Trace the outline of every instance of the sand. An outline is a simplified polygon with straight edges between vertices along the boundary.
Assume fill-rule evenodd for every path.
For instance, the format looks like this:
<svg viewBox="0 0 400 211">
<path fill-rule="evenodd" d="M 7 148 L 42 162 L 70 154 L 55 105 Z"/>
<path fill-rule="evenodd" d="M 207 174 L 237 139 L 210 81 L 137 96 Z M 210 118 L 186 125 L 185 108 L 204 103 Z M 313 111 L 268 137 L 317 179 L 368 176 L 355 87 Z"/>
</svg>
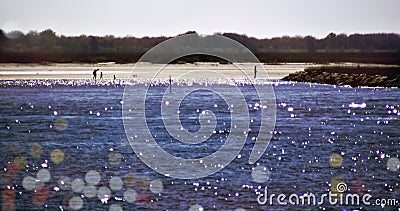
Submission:
<svg viewBox="0 0 400 211">
<path fill-rule="evenodd" d="M 93 76 L 93 70 L 98 68 L 97 77 L 99 80 L 101 71 L 103 74 L 103 79 L 113 79 L 115 74 L 116 79 L 127 79 L 131 73 L 134 77 L 141 78 L 154 78 L 154 70 L 158 70 L 159 66 L 151 64 L 141 64 L 143 68 L 137 69 L 133 72 L 132 71 L 135 64 L 118 64 L 110 63 L 88 64 L 77 64 L 73 63 L 69 64 L 16 64 L 4 63 L 0 65 L 0 80 L 17 80 L 21 79 L 25 80 L 34 79 L 91 79 Z M 235 66 L 231 64 L 203 63 L 197 63 L 195 64 L 174 64 L 166 66 L 156 77 L 159 78 L 167 78 L 170 76 L 173 78 L 183 77 L 190 78 L 219 78 L 224 77 L 235 78 L 254 77 L 254 68 L 255 64 L 237 64 L 237 66 L 244 71 L 242 72 Z M 289 63 L 291 64 L 269 65 L 262 65 L 266 71 L 267 75 L 258 67 L 257 78 L 261 78 L 280 79 L 294 72 L 304 70 L 305 67 L 316 66 L 309 64 L 299 64 Z M 242 73 L 245 72 L 247 76 Z"/>
</svg>

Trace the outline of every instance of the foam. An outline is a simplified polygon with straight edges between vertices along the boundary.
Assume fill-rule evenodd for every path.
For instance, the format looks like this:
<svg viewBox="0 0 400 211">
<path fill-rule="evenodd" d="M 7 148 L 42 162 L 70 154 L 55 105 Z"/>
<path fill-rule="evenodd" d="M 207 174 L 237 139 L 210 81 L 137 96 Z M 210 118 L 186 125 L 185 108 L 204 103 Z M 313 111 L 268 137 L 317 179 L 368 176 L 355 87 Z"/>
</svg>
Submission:
<svg viewBox="0 0 400 211">
<path fill-rule="evenodd" d="M 136 78 L 134 79 L 99 80 L 87 79 L 47 79 L 25 80 L 0 80 L 0 86 L 5 87 L 64 87 L 99 86 L 118 86 L 135 85 L 156 86 L 169 85 L 169 79 L 162 79 L 158 78 L 154 79 L 144 79 Z M 239 78 L 225 79 L 217 78 L 213 79 L 205 78 L 198 78 L 194 79 L 173 79 L 172 84 L 176 86 L 186 86 L 199 85 L 203 86 L 220 85 L 241 86 L 250 85 L 254 85 L 289 84 L 293 82 L 282 81 L 277 79 L 255 79 L 257 80 Z"/>
</svg>

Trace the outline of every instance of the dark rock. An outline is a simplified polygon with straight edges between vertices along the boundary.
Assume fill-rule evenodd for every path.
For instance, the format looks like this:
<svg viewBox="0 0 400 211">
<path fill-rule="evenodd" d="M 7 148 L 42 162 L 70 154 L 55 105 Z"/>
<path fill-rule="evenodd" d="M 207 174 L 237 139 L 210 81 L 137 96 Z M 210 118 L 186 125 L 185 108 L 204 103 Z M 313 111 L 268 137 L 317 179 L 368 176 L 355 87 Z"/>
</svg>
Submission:
<svg viewBox="0 0 400 211">
<path fill-rule="evenodd" d="M 400 87 L 400 74 L 385 74 L 381 75 L 377 74 L 367 74 L 362 72 L 361 69 L 358 69 L 358 73 L 353 73 L 356 71 L 343 71 L 342 67 L 339 72 L 335 72 L 332 70 L 326 71 L 322 71 L 318 69 L 308 69 L 304 71 L 293 73 L 283 78 L 282 80 L 288 81 L 307 82 L 327 84 L 338 85 L 349 85 L 353 87 L 365 86 L 376 87 Z"/>
</svg>

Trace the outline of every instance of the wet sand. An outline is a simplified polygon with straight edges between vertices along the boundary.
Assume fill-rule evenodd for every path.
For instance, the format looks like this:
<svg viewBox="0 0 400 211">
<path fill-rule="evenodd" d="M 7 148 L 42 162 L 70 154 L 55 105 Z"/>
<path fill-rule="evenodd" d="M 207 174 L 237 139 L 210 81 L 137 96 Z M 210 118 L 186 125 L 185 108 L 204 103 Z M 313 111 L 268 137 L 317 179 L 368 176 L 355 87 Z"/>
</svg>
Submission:
<svg viewBox="0 0 400 211">
<path fill-rule="evenodd" d="M 137 78 L 154 78 L 154 72 L 149 70 L 159 66 L 151 64 L 143 64 L 144 68 L 136 69 L 132 72 L 133 68 L 135 64 L 116 64 L 112 63 L 90 64 L 77 64 L 73 63 L 67 64 L 0 64 L 0 80 L 18 80 L 41 79 L 91 79 L 93 76 L 93 70 L 98 68 L 97 79 L 101 78 L 99 73 L 103 72 L 103 79 L 113 79 L 115 74 L 116 79 L 127 79 L 131 74 Z M 234 78 L 240 78 L 249 77 L 253 78 L 254 74 L 254 68 L 255 64 L 237 64 L 237 66 L 230 64 L 204 63 L 197 63 L 195 64 L 174 64 L 166 66 L 157 76 L 157 78 L 167 78 L 170 76 L 174 78 L 182 77 L 186 72 L 186 77 L 199 78 L 219 78 L 223 77 Z M 311 64 L 305 64 L 289 63 L 291 64 L 269 65 L 262 65 L 268 74 L 263 74 L 259 66 L 257 70 L 257 78 L 261 78 L 280 79 L 294 72 L 304 70 L 305 67 L 316 66 Z M 242 73 L 238 68 L 243 69 Z M 221 74 L 213 74 L 213 72 L 219 73 Z"/>
</svg>

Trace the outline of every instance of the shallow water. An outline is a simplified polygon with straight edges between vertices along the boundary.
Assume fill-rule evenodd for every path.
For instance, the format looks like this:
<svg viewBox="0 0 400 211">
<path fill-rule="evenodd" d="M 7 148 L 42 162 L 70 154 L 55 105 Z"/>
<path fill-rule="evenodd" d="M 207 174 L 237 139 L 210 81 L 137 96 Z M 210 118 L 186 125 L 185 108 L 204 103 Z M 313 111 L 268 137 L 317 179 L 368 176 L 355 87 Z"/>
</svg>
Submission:
<svg viewBox="0 0 400 211">
<path fill-rule="evenodd" d="M 201 206 L 206 210 L 234 210 L 240 208 L 252 210 L 356 209 L 360 207 L 367 210 L 382 210 L 380 206 L 353 206 L 324 204 L 312 206 L 297 206 L 261 205 L 257 203 L 257 192 L 262 192 L 267 185 L 269 193 L 289 195 L 293 193 L 301 195 L 307 192 L 321 195 L 328 192 L 332 183 L 345 182 L 350 193 L 371 194 L 374 198 L 400 198 L 398 160 L 400 148 L 400 89 L 376 88 L 352 88 L 300 83 L 272 82 L 276 96 L 277 116 L 273 137 L 266 151 L 256 164 L 252 165 L 248 161 L 258 129 L 259 118 L 254 108 L 256 102 L 251 94 L 253 88 L 241 80 L 241 91 L 248 94 L 247 102 L 253 122 L 245 146 L 234 161 L 220 171 L 206 178 L 185 180 L 175 179 L 159 174 L 145 165 L 134 153 L 126 137 L 122 119 L 122 105 L 124 87 L 129 81 L 115 83 L 93 84 L 88 80 L 44 81 L 2 81 L 0 91 L 0 146 L 1 184 L 3 195 L 0 202 L 4 206 L 12 202 L 18 210 L 43 209 L 51 210 L 80 208 L 80 204 L 71 203 L 71 199 L 81 202 L 81 209 L 88 210 L 124 209 L 185 210 Z M 172 154 L 187 158 L 197 158 L 215 152 L 224 142 L 232 122 L 226 115 L 224 100 L 206 92 L 188 95 L 182 106 L 181 119 L 182 125 L 190 131 L 199 130 L 198 114 L 203 110 L 212 110 L 217 118 L 217 133 L 204 143 L 190 147 L 179 142 L 172 142 L 159 116 L 160 97 L 149 97 L 147 115 L 149 128 L 161 147 Z M 208 86 L 218 86 L 223 89 L 230 89 L 232 85 L 227 85 L 220 81 L 193 83 L 186 81 L 179 85 Z M 253 170 L 257 165 L 264 167 L 270 175 L 267 181 L 258 183 Z M 151 88 L 153 96 L 162 95 L 167 89 L 163 80 Z M 139 91 L 143 91 L 148 81 L 133 82 Z M 153 187 L 160 180 L 163 186 L 161 192 L 149 186 Z M 72 188 L 66 177 L 71 181 L 81 177 L 83 183 L 75 182 Z M 113 182 L 112 178 L 124 180 L 121 188 Z M 399 204 L 384 208 L 390 211 L 399 208 Z M 130 201 L 131 191 L 136 192 L 136 200 Z M 10 192 L 16 193 L 14 197 L 3 197 Z M 26 178 L 35 178 L 35 182 L 28 183 Z M 86 188 L 81 194 L 80 189 L 91 186 L 95 189 Z M 66 184 L 58 183 L 62 177 Z M 336 155 L 336 160 L 329 159 Z"/>
</svg>

